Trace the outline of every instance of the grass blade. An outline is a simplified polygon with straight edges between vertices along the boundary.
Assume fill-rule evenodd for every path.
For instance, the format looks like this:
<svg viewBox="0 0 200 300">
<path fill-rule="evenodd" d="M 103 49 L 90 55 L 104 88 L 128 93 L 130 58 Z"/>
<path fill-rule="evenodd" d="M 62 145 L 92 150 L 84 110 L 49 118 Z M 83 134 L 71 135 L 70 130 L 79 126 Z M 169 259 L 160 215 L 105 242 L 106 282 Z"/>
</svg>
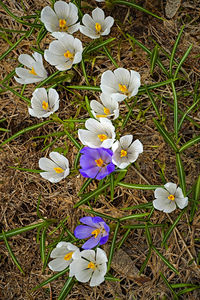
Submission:
<svg viewBox="0 0 200 300">
<path fill-rule="evenodd" d="M 67 281 L 65 283 L 57 299 L 58 300 L 65 300 L 67 295 L 68 295 L 71 289 L 75 283 L 75 281 L 74 277 L 69 277 Z"/>
<path fill-rule="evenodd" d="M 178 149 L 174 142 L 167 131 L 163 128 L 157 120 L 153 119 L 154 122 L 158 130 L 162 136 L 163 138 L 166 142 L 166 143 L 170 145 L 172 149 L 176 152 L 178 152 Z"/>
<path fill-rule="evenodd" d="M 119 219 L 120 222 L 123 221 L 134 219 L 142 218 L 147 216 L 150 214 L 148 213 L 144 213 L 142 214 L 136 214 L 123 217 Z"/>
<path fill-rule="evenodd" d="M 103 48 L 107 56 L 116 68 L 120 68 L 119 67 L 115 60 L 110 53 L 106 46 L 104 44 Z"/>
<path fill-rule="evenodd" d="M 170 63 L 169 68 L 170 74 L 172 77 L 172 68 L 174 59 L 175 53 L 181 37 L 185 26 L 183 25 L 181 28 L 181 29 L 176 40 L 174 44 L 170 58 Z"/>
<path fill-rule="evenodd" d="M 160 274 L 167 287 L 168 287 L 173 295 L 173 299 L 176 300 L 178 300 L 178 296 L 175 292 L 170 284 L 166 278 L 162 273 L 161 271 Z"/>
<path fill-rule="evenodd" d="M 156 45 L 153 50 L 151 54 L 150 63 L 150 74 L 153 75 L 154 70 L 158 57 L 158 45 Z"/>
<path fill-rule="evenodd" d="M 123 182 L 119 182 L 118 185 L 119 186 L 120 186 L 132 189 L 147 190 L 154 190 L 159 187 L 163 187 L 159 185 L 149 185 L 135 184 L 131 184 Z"/>
<path fill-rule="evenodd" d="M 83 209 L 85 211 L 94 215 L 107 219 L 114 221 L 118 221 L 118 219 L 108 215 L 94 211 L 95 210 Z"/>
<path fill-rule="evenodd" d="M 199 199 L 200 201 L 200 175 L 199 175 L 197 180 L 195 184 L 195 188 L 193 194 L 194 201 L 192 203 L 190 215 L 190 223 L 192 222 L 195 214 L 198 209 L 198 205 L 200 204 Z"/>
<path fill-rule="evenodd" d="M 90 47 L 86 49 L 85 50 L 84 52 L 83 50 L 83 56 L 86 54 L 88 54 L 97 50 L 100 48 L 101 48 L 115 40 L 117 38 L 112 38 L 108 39 L 91 48 Z"/>
<path fill-rule="evenodd" d="M 44 265 L 45 259 L 45 249 L 46 233 L 47 227 L 44 227 L 41 235 L 40 242 L 40 253 L 42 262 Z"/>
<path fill-rule="evenodd" d="M 184 144 L 179 150 L 180 153 L 187 149 L 188 148 L 194 145 L 200 141 L 200 135 L 198 136 L 197 136 L 193 138 Z"/>
<path fill-rule="evenodd" d="M 120 223 L 118 222 L 117 221 L 116 227 L 114 233 L 114 234 L 111 245 L 109 255 L 107 267 L 107 273 L 110 269 L 110 265 L 111 266 L 112 259 L 114 252 L 115 245 L 116 241 L 117 235 L 119 228 Z"/>
<path fill-rule="evenodd" d="M 185 113 L 184 112 L 178 126 L 178 129 L 179 131 L 181 127 L 184 120 L 190 112 L 191 111 L 192 111 L 195 106 L 199 103 L 200 98 L 190 106 Z"/>
<path fill-rule="evenodd" d="M 17 259 L 14 254 L 7 240 L 7 238 L 5 233 L 2 229 L 2 233 L 3 239 L 4 241 L 9 254 L 10 254 L 11 257 L 13 261 L 22 274 L 25 275 L 25 274 Z"/>
<path fill-rule="evenodd" d="M 122 246 L 129 234 L 131 230 L 130 228 L 129 228 L 124 235 L 120 242 L 118 246 L 118 249 Z"/>
<path fill-rule="evenodd" d="M 179 275 L 179 273 L 173 265 L 155 248 L 156 247 L 152 245 L 152 248 L 161 259 L 172 271 Z"/>
<path fill-rule="evenodd" d="M 146 91 L 146 92 L 148 96 L 155 111 L 158 118 L 161 120 L 161 117 L 158 109 L 152 95 L 149 91 L 147 87 L 145 85 Z"/>
<path fill-rule="evenodd" d="M 171 83 L 173 95 L 174 101 L 174 133 L 177 140 L 178 137 L 178 102 L 177 95 L 174 82 Z"/>
<path fill-rule="evenodd" d="M 180 186 L 183 192 L 184 196 L 186 195 L 186 186 L 185 177 L 185 173 L 182 162 L 181 158 L 179 153 L 176 153 L 176 161 L 177 171 L 180 183 Z"/>
<path fill-rule="evenodd" d="M 193 46 L 194 45 L 190 45 L 189 47 L 182 58 L 175 72 L 174 77 L 175 78 L 176 78 L 179 71 L 182 65 L 186 59 L 190 52 Z"/>
<path fill-rule="evenodd" d="M 140 269 L 139 274 L 140 275 L 141 275 L 146 267 L 149 260 L 151 256 L 152 248 L 150 247 L 147 255 L 144 262 L 143 263 Z"/>
</svg>

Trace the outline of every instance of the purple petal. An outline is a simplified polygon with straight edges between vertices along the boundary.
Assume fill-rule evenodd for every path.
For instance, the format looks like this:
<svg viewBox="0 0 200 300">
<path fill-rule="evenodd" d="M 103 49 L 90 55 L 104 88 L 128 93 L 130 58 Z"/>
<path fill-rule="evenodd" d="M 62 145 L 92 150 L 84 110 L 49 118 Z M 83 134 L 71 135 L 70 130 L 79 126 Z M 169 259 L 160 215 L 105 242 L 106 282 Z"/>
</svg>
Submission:
<svg viewBox="0 0 200 300">
<path fill-rule="evenodd" d="M 108 235 L 101 237 L 100 242 L 99 244 L 102 245 L 106 243 L 108 241 L 109 235 Z"/>
<path fill-rule="evenodd" d="M 100 234 L 99 236 L 98 234 L 97 238 L 93 237 L 91 238 L 83 244 L 82 248 L 86 250 L 89 249 L 91 249 L 98 245 L 101 238 Z"/>
<path fill-rule="evenodd" d="M 104 221 L 103 225 L 106 232 L 109 233 L 110 232 L 110 228 Z"/>
<path fill-rule="evenodd" d="M 89 237 L 92 236 L 92 231 L 94 231 L 94 227 L 91 227 L 83 225 L 79 225 L 75 228 L 74 233 L 75 237 L 80 239 L 84 239 Z"/>
<path fill-rule="evenodd" d="M 82 176 L 91 178 L 95 178 L 99 172 L 99 167 L 93 167 L 89 169 L 81 169 L 79 170 Z"/>
<path fill-rule="evenodd" d="M 97 173 L 96 179 L 100 180 L 104 178 L 115 170 L 115 165 L 112 163 L 111 163 L 105 167 L 101 168 L 101 169 L 98 174 Z"/>
<path fill-rule="evenodd" d="M 89 169 L 93 167 L 96 167 L 97 166 L 95 161 L 96 157 L 94 159 L 87 155 L 82 155 L 80 158 L 80 166 L 84 169 Z"/>
<path fill-rule="evenodd" d="M 109 174 L 113 172 L 114 172 L 115 168 L 115 165 L 113 163 L 109 163 L 111 164 L 107 165 L 108 174 Z"/>
<path fill-rule="evenodd" d="M 92 227 L 94 226 L 93 219 L 93 217 L 89 216 L 88 217 L 84 217 L 80 218 L 80 222 L 82 222 L 82 223 Z"/>
<path fill-rule="evenodd" d="M 104 221 L 101 217 L 97 216 L 93 217 L 92 216 L 92 220 L 95 224 L 96 223 L 104 222 Z"/>
</svg>

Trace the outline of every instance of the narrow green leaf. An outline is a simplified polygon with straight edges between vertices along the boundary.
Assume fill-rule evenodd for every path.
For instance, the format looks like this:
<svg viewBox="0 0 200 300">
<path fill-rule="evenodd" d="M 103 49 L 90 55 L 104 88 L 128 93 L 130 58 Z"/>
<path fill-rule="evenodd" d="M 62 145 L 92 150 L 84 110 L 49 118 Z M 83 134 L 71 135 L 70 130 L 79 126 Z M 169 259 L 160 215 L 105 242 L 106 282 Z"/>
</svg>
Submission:
<svg viewBox="0 0 200 300">
<path fill-rule="evenodd" d="M 154 122 L 158 130 L 162 136 L 163 138 L 166 142 L 166 143 L 170 145 L 172 149 L 176 152 L 178 152 L 178 149 L 172 138 L 171 138 L 169 134 L 160 124 L 157 120 L 153 119 Z"/>
<path fill-rule="evenodd" d="M 174 133 L 177 140 L 178 137 L 178 102 L 177 95 L 174 82 L 171 83 L 173 95 L 174 101 Z"/>
<path fill-rule="evenodd" d="M 169 288 L 173 296 L 173 298 L 174 300 L 178 300 L 178 296 L 175 291 L 174 291 L 172 287 L 166 278 L 162 273 L 161 271 L 160 274 L 167 287 Z"/>
<path fill-rule="evenodd" d="M 83 90 L 87 90 L 98 91 L 96 92 L 101 91 L 100 87 L 96 86 L 95 86 L 67 86 L 68 89 L 72 89 Z"/>
<path fill-rule="evenodd" d="M 196 286 L 196 287 L 187 288 L 179 292 L 178 291 L 178 296 L 182 295 L 186 293 L 188 293 L 194 290 L 199 289 L 200 289 L 200 286 Z"/>
<path fill-rule="evenodd" d="M 178 275 L 179 275 L 179 273 L 173 265 L 155 248 L 156 247 L 152 245 L 152 248 L 161 259 L 170 269 Z"/>
<path fill-rule="evenodd" d="M 40 222 L 35 224 L 29 225 L 19 228 L 13 229 L 7 232 L 4 232 L 6 237 L 8 238 L 27 231 L 40 227 L 42 228 L 42 227 L 46 226 L 47 222 L 46 221 L 44 222 Z M 0 234 L 0 240 L 4 239 L 3 238 L 3 234 Z"/>
<path fill-rule="evenodd" d="M 119 283 L 120 279 L 116 278 L 109 274 L 108 273 L 105 277 L 105 280 L 112 281 L 116 281 L 114 282 L 118 281 Z"/>
<path fill-rule="evenodd" d="M 118 246 L 118 249 L 121 247 L 127 238 L 131 230 L 130 228 L 128 229 L 127 230 L 120 242 Z"/>
<path fill-rule="evenodd" d="M 150 66 L 151 66 L 150 70 L 150 74 L 152 75 L 154 71 L 155 66 L 158 58 L 158 45 L 156 45 L 153 50 L 151 54 L 150 61 Z"/>
<path fill-rule="evenodd" d="M 200 135 L 198 136 L 197 136 L 193 138 L 184 144 L 179 150 L 180 153 L 184 151 L 188 148 L 191 147 L 200 141 Z"/>
<path fill-rule="evenodd" d="M 84 59 L 82 58 L 81 62 L 82 72 L 83 70 L 83 75 L 85 79 L 86 84 L 89 85 L 90 85 L 89 82 L 87 75 L 86 69 L 85 66 Z"/>
<path fill-rule="evenodd" d="M 69 268 L 66 268 L 68 269 L 64 269 L 63 271 L 57 273 L 41 283 L 32 289 L 32 291 L 34 291 L 42 287 L 55 280 L 63 275 L 67 272 Z"/>
<path fill-rule="evenodd" d="M 148 96 L 155 111 L 158 118 L 161 120 L 161 117 L 159 112 L 158 107 L 157 107 L 152 95 L 146 86 L 145 85 L 146 91 L 146 92 Z"/>
<path fill-rule="evenodd" d="M 151 185 L 135 184 L 131 184 L 123 182 L 119 182 L 118 185 L 119 186 L 121 186 L 127 188 L 133 189 L 146 190 L 154 190 L 159 187 L 163 187 L 159 185 Z"/>
<path fill-rule="evenodd" d="M 119 67 L 115 60 L 110 53 L 106 46 L 104 44 L 103 48 L 107 56 L 116 68 L 120 68 Z"/>
<path fill-rule="evenodd" d="M 176 50 L 178 45 L 184 29 L 185 25 L 184 24 L 181 28 L 181 29 L 175 42 L 171 53 L 170 60 L 169 71 L 170 69 L 170 74 L 172 77 L 172 71 L 173 63 L 175 55 Z"/>
<path fill-rule="evenodd" d="M 147 228 L 145 226 L 145 224 L 138 224 L 134 225 L 123 225 L 122 228 L 137 229 L 143 229 Z M 163 227 L 166 225 L 164 224 L 148 224 L 149 229 L 150 228 Z"/>
<path fill-rule="evenodd" d="M 46 85 L 46 84 L 51 82 L 54 78 L 54 77 L 58 75 L 61 71 L 57 70 L 59 71 L 57 71 L 50 75 L 36 86 L 36 88 L 42 87 L 42 86 Z"/>
<path fill-rule="evenodd" d="M 120 222 L 123 221 L 134 219 L 141 218 L 145 217 L 149 215 L 149 213 L 144 213 L 142 214 L 136 214 L 123 217 L 119 219 Z"/>
<path fill-rule="evenodd" d="M 65 283 L 57 299 L 58 300 L 65 300 L 67 295 L 68 295 L 71 289 L 75 283 L 76 282 L 74 278 L 75 277 L 69 277 L 67 281 Z"/>
<path fill-rule="evenodd" d="M 17 259 L 14 254 L 7 240 L 7 238 L 5 233 L 2 229 L 2 233 L 3 239 L 4 241 L 9 254 L 11 257 L 13 261 L 22 274 L 25 275 L 25 274 Z"/>
<path fill-rule="evenodd" d="M 184 197 L 186 194 L 186 186 L 185 177 L 185 173 L 181 158 L 179 153 L 176 153 L 176 161 L 177 171 L 180 183 L 180 186 L 183 192 Z"/>
<path fill-rule="evenodd" d="M 112 202 L 114 198 L 114 175 L 112 172 L 110 175 L 110 196 Z"/>
<path fill-rule="evenodd" d="M 74 138 L 66 129 L 65 127 L 64 131 L 67 136 L 72 142 L 79 151 L 81 148 L 81 146 Z"/>
<path fill-rule="evenodd" d="M 196 101 L 190 106 L 189 107 L 185 113 L 182 113 L 182 117 L 180 121 L 178 126 L 178 130 L 180 130 L 181 127 L 185 118 L 187 118 L 187 116 L 199 102 L 200 100 L 200 98 Z M 180 112 L 179 110 L 178 112 Z"/>
<path fill-rule="evenodd" d="M 87 178 L 86 180 L 80 189 L 79 193 L 78 194 L 79 197 L 83 191 L 88 187 L 88 185 L 92 182 L 93 178 Z"/>
<path fill-rule="evenodd" d="M 165 234 L 163 238 L 162 244 L 161 244 L 163 247 L 170 236 L 172 232 L 178 223 L 185 212 L 186 211 L 186 207 L 184 210 L 182 210 L 178 217 L 176 219 L 168 230 Z"/>
<path fill-rule="evenodd" d="M 116 39 L 117 38 L 111 38 L 109 39 L 108 39 L 91 48 L 91 46 L 88 48 L 84 49 L 83 53 L 83 57 L 85 54 L 88 54 L 97 50 L 100 48 L 101 48 L 106 45 L 110 43 Z"/>
<path fill-rule="evenodd" d="M 17 47 L 17 46 L 23 39 L 27 37 L 26 33 L 25 36 L 24 34 L 21 38 L 20 37 L 18 41 L 9 48 L 7 48 L 9 49 L 5 51 L 0 57 L 0 61 L 7 55 L 16 47 Z"/>
<path fill-rule="evenodd" d="M 46 233 L 47 227 L 44 227 L 42 231 L 41 237 L 40 240 L 40 253 L 42 262 L 44 265 L 45 259 L 45 249 Z"/>
<path fill-rule="evenodd" d="M 34 173 L 39 173 L 44 172 L 42 170 L 32 169 L 23 168 L 11 166 L 8 166 L 9 168 L 18 170 L 23 171 Z"/>
<path fill-rule="evenodd" d="M 152 244 L 152 240 L 148 225 L 146 222 L 145 227 L 145 231 L 147 239 L 149 246 L 150 248 Z"/>
<path fill-rule="evenodd" d="M 133 206 L 124 208 L 121 208 L 121 210 L 129 210 L 144 209 L 151 209 L 152 207 L 152 202 L 148 202 L 150 203 L 146 203 Z"/>
<path fill-rule="evenodd" d="M 198 205 L 200 204 L 199 199 L 200 201 L 200 175 L 199 175 L 195 184 L 195 188 L 193 194 L 194 201 L 192 201 L 190 216 L 190 222 L 192 222 L 195 214 L 198 210 Z"/>
<path fill-rule="evenodd" d="M 118 221 L 118 219 L 108 215 L 98 212 L 94 211 L 95 210 L 83 209 L 85 212 L 93 214 L 93 215 L 101 217 L 107 219 L 114 221 Z"/>
<path fill-rule="evenodd" d="M 13 140 L 14 139 L 15 139 L 21 135 L 28 132 L 39 128 L 53 121 L 49 120 L 48 120 L 43 122 L 42 122 L 38 124 L 33 125 L 29 127 L 23 129 L 19 131 L 6 140 L 0 144 L 0 148 L 1 147 L 7 143 Z"/>
<path fill-rule="evenodd" d="M 127 169 L 123 169 L 122 171 L 121 169 L 117 177 L 114 182 L 114 187 L 118 185 L 118 184 L 125 176 L 127 172 Z"/>
<path fill-rule="evenodd" d="M 94 118 L 94 116 L 91 111 L 90 104 L 89 100 L 87 96 L 85 96 L 85 101 L 87 110 L 90 117 L 90 118 Z"/>
<path fill-rule="evenodd" d="M 119 228 L 120 223 L 118 222 L 117 222 L 113 237 L 110 249 L 108 260 L 107 269 L 107 273 L 110 269 L 110 268 L 114 252 L 115 246 L 117 235 Z"/>
<path fill-rule="evenodd" d="M 142 274 L 147 265 L 148 262 L 151 256 L 152 248 L 150 247 L 147 255 L 144 262 L 143 263 L 140 269 L 139 275 Z"/>
<path fill-rule="evenodd" d="M 175 78 L 176 78 L 179 71 L 182 65 L 186 59 L 192 49 L 193 45 L 190 45 L 189 47 L 182 58 L 175 72 L 174 77 Z"/>
<path fill-rule="evenodd" d="M 100 188 L 99 188 L 92 192 L 90 194 L 83 198 L 78 202 L 74 205 L 74 208 L 80 207 L 79 206 L 84 204 L 92 198 L 93 198 L 98 194 L 105 190 L 110 184 L 111 183 L 108 183 L 104 185 Z"/>
<path fill-rule="evenodd" d="M 27 102 L 30 106 L 31 102 L 30 100 L 19 93 L 12 88 L 4 84 L 3 83 L 3 87 L 4 87 L 8 90 L 12 92 L 12 93 L 20 98 L 26 102 Z"/>
</svg>

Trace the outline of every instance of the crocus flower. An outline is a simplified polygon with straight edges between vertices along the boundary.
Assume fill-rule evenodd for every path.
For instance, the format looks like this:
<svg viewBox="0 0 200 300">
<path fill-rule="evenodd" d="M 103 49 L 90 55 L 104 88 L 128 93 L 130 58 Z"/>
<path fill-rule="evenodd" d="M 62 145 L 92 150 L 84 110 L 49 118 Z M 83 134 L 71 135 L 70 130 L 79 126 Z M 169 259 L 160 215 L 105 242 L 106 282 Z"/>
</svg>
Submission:
<svg viewBox="0 0 200 300">
<path fill-rule="evenodd" d="M 50 256 L 53 260 L 49 262 L 48 267 L 53 271 L 61 271 L 65 269 L 70 265 L 73 260 L 73 255 L 75 252 L 79 252 L 79 248 L 72 244 L 68 242 L 59 242 L 56 247 L 51 253 Z"/>
<path fill-rule="evenodd" d="M 50 159 L 44 157 L 39 159 L 39 168 L 47 172 L 41 172 L 40 175 L 44 178 L 48 180 L 53 183 L 56 183 L 60 181 L 64 178 L 69 175 L 69 163 L 67 158 L 57 152 L 52 152 L 49 154 L 50 158 Z"/>
<path fill-rule="evenodd" d="M 76 23 L 78 19 L 78 11 L 77 7 L 73 3 L 69 3 L 69 4 L 63 1 L 56 1 L 54 5 L 54 10 L 50 7 L 48 6 L 44 7 L 41 12 L 41 20 L 44 24 L 47 31 L 51 32 L 64 31 L 70 34 L 72 34 L 80 29 L 79 28 L 80 23 Z"/>
<path fill-rule="evenodd" d="M 31 99 L 31 108 L 28 108 L 29 114 L 34 117 L 40 118 L 47 117 L 55 112 L 59 107 L 59 96 L 55 89 L 51 88 L 49 89 L 48 94 L 45 88 L 38 88 L 33 92 L 33 96 Z"/>
<path fill-rule="evenodd" d="M 51 35 L 57 39 L 57 40 L 50 43 L 49 49 L 44 51 L 44 56 L 45 60 L 58 69 L 58 70 L 63 71 L 67 70 L 71 68 L 73 64 L 75 64 L 79 63 L 82 59 L 82 50 L 83 52 L 82 42 L 78 39 L 64 32 L 55 32 Z"/>
<path fill-rule="evenodd" d="M 126 135 L 122 137 L 121 136 L 120 140 L 115 142 L 112 147 L 113 153 L 112 161 L 115 165 L 121 169 L 123 169 L 127 167 L 130 163 L 132 163 L 138 159 L 139 154 L 143 152 L 143 146 L 141 142 L 138 139 L 133 142 L 132 143 L 133 137 L 132 135 Z"/>
<path fill-rule="evenodd" d="M 100 118 L 99 121 L 91 118 L 85 122 L 85 126 L 87 130 L 83 129 L 79 129 L 78 132 L 78 136 L 83 145 L 86 145 L 92 148 L 100 148 L 98 147 L 110 148 L 112 145 L 115 139 L 115 128 L 110 120 L 106 118 Z"/>
<path fill-rule="evenodd" d="M 176 205 L 181 209 L 182 209 L 188 205 L 188 197 L 184 197 L 182 190 L 179 186 L 177 189 L 177 185 L 173 183 L 169 182 L 164 185 L 164 188 L 157 188 L 154 193 L 156 199 L 154 201 L 153 199 L 153 204 L 154 208 L 155 208 L 166 213 L 170 213 L 176 209 Z"/>
<path fill-rule="evenodd" d="M 43 65 L 42 55 L 36 52 L 34 52 L 31 56 L 27 54 L 23 54 L 19 55 L 18 60 L 19 62 L 28 68 L 29 69 L 27 69 L 20 67 L 16 68 L 15 71 L 18 77 L 14 77 L 17 82 L 21 84 L 26 84 L 38 82 L 43 80 L 47 78 L 47 73 Z"/>
<path fill-rule="evenodd" d="M 109 235 L 110 228 L 109 227 L 104 221 L 102 218 L 97 216 L 93 217 L 87 216 L 89 217 L 84 217 L 80 219 L 80 223 L 81 222 L 86 225 L 78 225 L 75 229 L 74 233 L 75 237 L 81 239 L 85 239 L 91 237 L 91 238 L 84 243 L 82 247 L 84 249 L 91 249 L 98 245 L 102 245 L 106 243 L 108 239 Z"/>
<path fill-rule="evenodd" d="M 85 35 L 93 39 L 96 39 L 100 37 L 101 36 L 108 35 L 110 32 L 112 25 L 113 27 L 114 19 L 110 16 L 109 16 L 105 18 L 105 15 L 103 10 L 97 7 L 97 8 L 92 11 L 92 18 L 90 15 L 86 14 L 83 16 L 82 21 L 82 23 L 85 25 L 80 25 L 80 31 Z"/>
<path fill-rule="evenodd" d="M 103 118 L 113 118 L 113 120 L 119 117 L 119 106 L 118 102 L 112 99 L 112 97 L 108 96 L 107 95 L 102 93 L 100 96 L 100 101 L 101 99 L 102 104 L 99 102 L 95 100 L 92 100 L 90 103 L 91 111 L 94 116 L 96 119 Z"/>
<path fill-rule="evenodd" d="M 107 262 L 108 260 L 105 251 L 97 247 L 96 252 L 93 250 L 83 250 L 77 257 L 77 259 L 75 256 L 73 261 L 70 265 L 70 271 L 69 275 L 70 277 L 75 276 L 78 281 L 81 282 L 88 282 L 90 279 L 90 286 L 96 286 L 102 283 L 105 279 L 104 277 L 107 271 Z"/>
<path fill-rule="evenodd" d="M 112 156 L 113 152 L 109 149 L 101 148 L 93 148 L 85 147 L 79 152 L 82 154 L 80 160 L 80 166 L 83 168 L 79 170 L 82 176 L 90 178 L 95 178 L 99 180 L 103 179 L 105 177 L 111 173 L 115 170 L 115 166 L 112 162 Z"/>
<path fill-rule="evenodd" d="M 124 100 L 125 98 L 134 96 L 138 93 L 138 89 L 140 86 L 140 75 L 138 72 L 134 71 L 133 70 L 129 71 L 124 68 L 118 68 L 113 72 L 109 70 L 108 70 L 103 73 L 101 79 L 101 83 L 100 87 L 103 93 L 108 94 L 106 95 L 111 95 L 113 99 L 120 102 Z"/>
</svg>

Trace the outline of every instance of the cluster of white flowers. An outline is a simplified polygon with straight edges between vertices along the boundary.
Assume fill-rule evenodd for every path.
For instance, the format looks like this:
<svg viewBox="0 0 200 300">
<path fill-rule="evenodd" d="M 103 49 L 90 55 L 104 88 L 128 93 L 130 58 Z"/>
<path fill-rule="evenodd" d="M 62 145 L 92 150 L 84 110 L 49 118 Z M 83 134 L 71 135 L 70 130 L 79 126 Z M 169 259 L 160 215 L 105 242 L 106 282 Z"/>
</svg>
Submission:
<svg viewBox="0 0 200 300">
<path fill-rule="evenodd" d="M 69 277 L 75 277 L 78 281 L 84 283 L 90 281 L 90 286 L 96 286 L 102 283 L 105 279 L 104 277 L 107 271 L 107 256 L 104 250 L 97 248 L 95 252 L 95 250 L 84 250 L 80 252 L 79 248 L 68 242 L 59 242 L 56 247 L 51 253 L 50 256 L 53 260 L 49 262 L 48 266 L 51 270 L 56 271 L 61 271 L 65 269 L 69 266 Z"/>
</svg>

